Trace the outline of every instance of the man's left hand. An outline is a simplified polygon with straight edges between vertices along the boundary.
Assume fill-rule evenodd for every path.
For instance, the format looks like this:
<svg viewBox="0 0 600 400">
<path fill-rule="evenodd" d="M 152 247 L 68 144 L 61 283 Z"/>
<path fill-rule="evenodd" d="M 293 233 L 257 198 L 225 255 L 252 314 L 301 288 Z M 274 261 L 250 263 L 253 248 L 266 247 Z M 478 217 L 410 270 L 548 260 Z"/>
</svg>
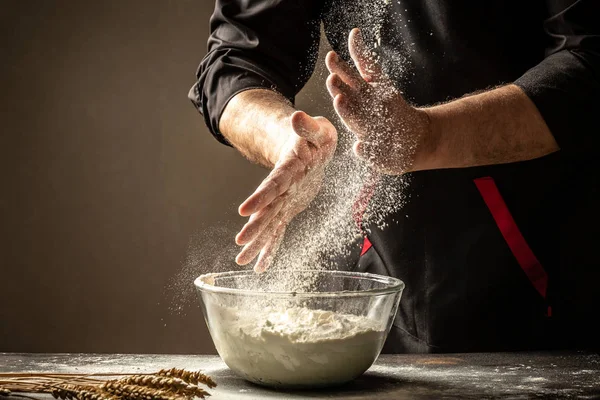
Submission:
<svg viewBox="0 0 600 400">
<path fill-rule="evenodd" d="M 420 169 L 426 169 L 426 161 L 431 151 L 432 136 L 428 116 L 425 112 L 409 105 L 388 77 L 383 74 L 373 55 L 366 47 L 358 29 L 353 29 L 349 36 L 349 46 L 350 54 L 358 72 L 332 52 L 327 55 L 326 64 L 330 74 L 326 82 L 328 90 L 333 99 L 334 108 L 346 127 L 356 135 L 357 139 L 353 147 L 355 154 L 371 164 L 376 171 L 387 174 L 399 174 Z"/>
</svg>

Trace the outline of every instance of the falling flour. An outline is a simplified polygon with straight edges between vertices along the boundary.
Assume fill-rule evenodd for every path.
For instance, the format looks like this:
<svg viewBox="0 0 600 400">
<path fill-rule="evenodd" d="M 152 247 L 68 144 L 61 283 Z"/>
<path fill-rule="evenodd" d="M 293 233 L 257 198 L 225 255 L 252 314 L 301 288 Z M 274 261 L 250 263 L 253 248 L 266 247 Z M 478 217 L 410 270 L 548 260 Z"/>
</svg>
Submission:
<svg viewBox="0 0 600 400">
<path fill-rule="evenodd" d="M 221 322 L 212 326 L 213 340 L 222 358 L 232 370 L 250 381 L 271 386 L 300 387 L 310 387 L 327 386 L 347 382 L 360 375 L 370 367 L 377 357 L 385 339 L 385 328 L 381 323 L 367 317 L 299 307 L 291 307 L 265 308 L 257 312 L 228 307 L 213 307 L 211 312 L 220 314 L 210 316 L 211 320 Z"/>
<path fill-rule="evenodd" d="M 334 157 L 326 169 L 321 190 L 308 209 L 295 217 L 287 231 L 285 239 L 271 268 L 289 270 L 316 269 L 351 270 L 356 266 L 365 235 L 371 234 L 370 229 L 383 229 L 388 225 L 396 223 L 392 216 L 402 208 L 406 201 L 409 176 L 384 176 L 374 171 L 368 164 L 356 157 L 351 149 L 357 137 L 343 125 L 331 109 L 319 111 L 331 120 L 338 130 L 338 145 Z M 375 0 L 354 3 L 347 8 L 335 8 L 325 17 L 329 26 L 334 28 L 338 22 L 341 30 L 348 26 L 359 26 L 363 28 L 369 47 L 373 48 L 373 59 L 383 62 L 385 72 L 399 83 L 404 75 L 407 59 L 400 54 L 396 54 L 390 47 L 381 48 L 381 33 L 390 11 L 391 2 L 387 0 Z M 379 103 L 365 104 L 373 118 L 369 123 L 374 131 L 380 132 L 379 139 L 389 142 L 389 137 L 401 135 L 404 127 L 397 125 Z M 318 66 L 313 78 L 320 83 L 316 85 L 325 89 L 325 80 L 329 73 L 324 66 L 325 55 L 330 48 L 327 38 L 322 34 Z M 407 157 L 415 153 L 415 143 L 407 141 L 394 146 L 396 153 Z M 398 91 L 402 88 L 389 87 L 390 91 Z M 365 207 L 357 207 L 362 199 Z"/>
<path fill-rule="evenodd" d="M 284 240 L 270 269 L 275 270 L 351 270 L 356 266 L 365 235 L 369 235 L 371 228 L 382 229 L 397 222 L 391 217 L 404 206 L 407 196 L 408 176 L 381 176 L 353 154 L 352 146 L 356 138 L 335 115 L 330 98 L 325 89 L 325 82 L 329 73 L 325 67 L 325 55 L 331 48 L 327 38 L 322 34 L 319 46 L 318 60 L 314 60 L 317 66 L 311 80 L 314 87 L 319 88 L 325 96 L 320 100 L 303 92 L 299 96 L 299 104 L 318 106 L 312 114 L 327 116 L 338 130 L 338 143 L 334 157 L 326 168 L 320 192 L 307 209 L 295 217 L 288 227 Z M 173 309 L 177 311 L 195 303 L 193 287 L 189 282 L 202 273 L 234 270 L 240 268 L 234 264 L 235 255 L 242 249 L 234 244 L 234 237 L 242 225 L 233 226 L 221 222 L 218 226 L 204 227 L 190 240 L 187 259 L 181 272 L 173 278 L 168 289 L 173 295 Z M 327 25 L 343 29 L 347 26 L 361 26 L 368 37 L 366 42 L 379 53 L 386 53 L 381 62 L 385 65 L 384 71 L 400 83 L 405 72 L 406 58 L 387 47 L 381 48 L 381 33 L 392 3 L 388 0 L 374 0 L 366 2 L 355 2 L 347 8 L 335 7 L 325 16 Z M 390 126 L 385 132 L 391 135 L 398 134 L 392 129 L 393 123 L 376 104 L 371 104 L 373 120 Z M 367 187 L 375 182 L 372 196 L 366 196 L 365 209 L 356 214 L 357 206 Z M 414 150 L 411 142 L 398 150 L 411 155 Z M 297 283 L 300 292 L 305 289 L 306 282 L 290 282 L 289 287 Z"/>
</svg>

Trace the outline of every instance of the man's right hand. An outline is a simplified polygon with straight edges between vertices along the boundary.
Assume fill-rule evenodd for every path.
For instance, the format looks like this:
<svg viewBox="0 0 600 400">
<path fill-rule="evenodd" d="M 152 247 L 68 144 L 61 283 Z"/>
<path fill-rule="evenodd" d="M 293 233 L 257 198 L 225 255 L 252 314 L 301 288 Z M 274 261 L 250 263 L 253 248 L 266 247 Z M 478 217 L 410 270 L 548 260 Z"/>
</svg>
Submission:
<svg viewBox="0 0 600 400">
<path fill-rule="evenodd" d="M 325 167 L 333 156 L 337 142 L 337 131 L 327 119 L 322 117 L 312 117 L 298 110 L 284 123 L 286 132 L 280 132 L 289 136 L 280 151 L 278 159 L 272 171 L 256 190 L 239 208 L 239 215 L 251 217 L 236 237 L 236 244 L 245 246 L 235 259 L 239 265 L 246 265 L 259 256 L 254 268 L 255 272 L 263 272 L 270 266 L 284 236 L 286 227 L 293 218 L 307 207 L 320 190 Z"/>
</svg>

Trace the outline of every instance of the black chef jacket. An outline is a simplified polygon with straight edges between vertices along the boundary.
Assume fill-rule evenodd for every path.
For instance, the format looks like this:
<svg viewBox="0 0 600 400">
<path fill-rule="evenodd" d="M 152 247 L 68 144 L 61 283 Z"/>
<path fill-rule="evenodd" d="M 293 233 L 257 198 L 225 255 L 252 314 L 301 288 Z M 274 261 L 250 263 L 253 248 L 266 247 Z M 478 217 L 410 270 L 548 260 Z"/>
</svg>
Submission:
<svg viewBox="0 0 600 400">
<path fill-rule="evenodd" d="M 536 160 L 492 166 L 411 172 L 407 203 L 389 220 L 393 222 L 384 230 L 372 225 L 356 269 L 396 276 L 406 283 L 398 314 L 385 346 L 387 352 L 461 352 L 598 346 L 593 323 L 600 311 L 600 265 L 595 250 L 599 236 L 598 168 L 594 159 L 600 104 L 600 0 L 550 0 L 542 1 L 498 0 L 276 0 L 262 1 L 218 0 L 210 24 L 209 51 L 198 68 L 197 81 L 189 95 L 217 139 L 227 144 L 217 126 L 225 105 L 237 93 L 252 88 L 271 88 L 292 100 L 310 77 L 316 63 L 321 22 L 332 48 L 348 61 L 347 37 L 352 28 L 359 27 L 379 56 L 384 69 L 409 101 L 418 106 L 430 105 L 503 84 L 515 83 L 533 100 L 562 150 Z M 381 186 L 398 184 L 396 177 L 384 177 Z"/>
</svg>

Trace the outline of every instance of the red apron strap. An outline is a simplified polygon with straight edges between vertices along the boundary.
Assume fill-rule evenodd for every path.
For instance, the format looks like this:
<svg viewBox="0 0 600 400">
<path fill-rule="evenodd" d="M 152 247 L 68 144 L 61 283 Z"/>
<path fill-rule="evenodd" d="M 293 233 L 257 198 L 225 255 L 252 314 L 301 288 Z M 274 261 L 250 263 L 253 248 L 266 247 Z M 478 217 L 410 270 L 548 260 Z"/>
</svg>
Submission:
<svg viewBox="0 0 600 400">
<path fill-rule="evenodd" d="M 507 244 L 520 266 L 536 289 L 542 297 L 546 298 L 548 282 L 548 277 L 546 272 L 539 261 L 534 254 L 521 233 L 502 197 L 493 178 L 489 177 L 484 177 L 473 180 L 478 189 L 494 219 Z"/>
<path fill-rule="evenodd" d="M 352 211 L 355 222 L 359 230 L 363 232 L 364 236 L 364 240 L 360 256 L 364 255 L 372 246 L 363 229 L 362 224 L 364 214 L 373 195 L 377 184 L 379 180 L 379 176 L 371 172 L 366 178 L 364 184 L 359 193 L 355 202 L 354 202 Z"/>
<path fill-rule="evenodd" d="M 360 255 L 361 256 L 363 256 L 372 246 L 372 244 L 366 235 L 364 238 L 362 249 Z"/>
</svg>

